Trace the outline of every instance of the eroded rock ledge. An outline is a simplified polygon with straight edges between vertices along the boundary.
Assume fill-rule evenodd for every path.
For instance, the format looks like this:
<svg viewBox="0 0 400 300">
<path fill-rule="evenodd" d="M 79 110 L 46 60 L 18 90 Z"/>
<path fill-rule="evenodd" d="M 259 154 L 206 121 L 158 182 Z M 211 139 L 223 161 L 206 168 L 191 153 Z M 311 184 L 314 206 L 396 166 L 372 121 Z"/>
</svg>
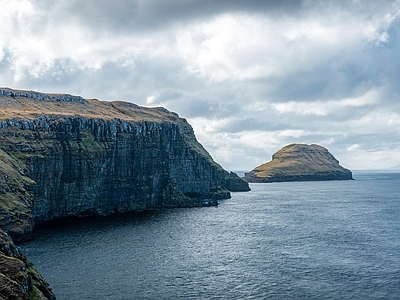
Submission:
<svg viewBox="0 0 400 300">
<path fill-rule="evenodd" d="M 257 167 L 250 172 L 245 174 L 244 179 L 248 182 L 253 183 L 276 182 L 299 181 L 316 181 L 339 180 L 353 180 L 351 170 L 346 169 L 339 165 L 339 161 L 324 147 L 314 144 L 310 145 L 302 144 L 292 144 L 284 147 L 274 154 L 271 161 Z"/>
<path fill-rule="evenodd" d="M 49 285 L 34 267 L 19 250 L 8 235 L 4 231 L 0 230 L 0 299 L 13 299 L 17 300 L 30 299 L 56 299 Z"/>
</svg>

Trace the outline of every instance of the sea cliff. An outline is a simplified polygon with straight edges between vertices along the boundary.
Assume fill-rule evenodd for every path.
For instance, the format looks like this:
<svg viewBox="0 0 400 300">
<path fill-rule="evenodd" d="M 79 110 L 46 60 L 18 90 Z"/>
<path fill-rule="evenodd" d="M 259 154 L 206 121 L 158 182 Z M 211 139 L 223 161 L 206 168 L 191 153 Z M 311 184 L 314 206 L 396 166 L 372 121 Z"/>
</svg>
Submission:
<svg viewBox="0 0 400 300">
<path fill-rule="evenodd" d="M 235 174 L 227 172 L 216 162 L 196 139 L 192 128 L 185 119 L 163 108 L 147 108 L 123 101 L 103 101 L 62 94 L 48 94 L 30 91 L 21 91 L 1 88 L 0 96 L 0 228 L 11 234 L 17 240 L 26 238 L 32 230 L 35 223 L 70 216 L 106 215 L 117 212 L 137 211 L 160 208 L 202 206 L 205 200 L 209 203 L 230 197 L 230 191 L 248 191 L 248 185 Z"/>
<path fill-rule="evenodd" d="M 317 181 L 340 180 L 353 180 L 351 171 L 340 166 L 339 161 L 325 148 L 321 146 L 313 144 L 309 145 L 305 144 L 289 144 L 272 155 L 272 160 L 255 168 L 250 172 L 245 174 L 244 179 L 248 182 L 254 183 L 275 182 L 300 181 Z"/>
</svg>

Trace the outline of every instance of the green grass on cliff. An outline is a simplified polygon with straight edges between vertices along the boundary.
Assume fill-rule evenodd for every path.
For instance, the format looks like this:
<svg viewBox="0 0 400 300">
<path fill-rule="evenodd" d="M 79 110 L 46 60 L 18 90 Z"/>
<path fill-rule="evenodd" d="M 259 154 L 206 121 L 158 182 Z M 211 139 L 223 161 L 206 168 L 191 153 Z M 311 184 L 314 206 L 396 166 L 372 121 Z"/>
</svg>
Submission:
<svg viewBox="0 0 400 300">
<path fill-rule="evenodd" d="M 3 187 L 8 186 L 6 185 L 12 186 L 16 189 L 24 190 L 24 183 L 30 184 L 34 184 L 34 181 L 27 177 L 23 173 L 23 169 L 22 169 L 25 165 L 22 160 L 16 159 L 7 154 L 7 153 L 0 148 L 0 186 Z"/>
<path fill-rule="evenodd" d="M 16 214 L 27 214 L 30 210 L 30 204 L 26 201 L 28 193 L 26 189 L 27 186 L 34 184 L 34 181 L 23 175 L 21 167 L 23 163 L 10 156 L 4 151 L 0 149 L 0 225 L 6 225 L 7 219 L 3 219 L 3 215 L 12 216 Z"/>
<path fill-rule="evenodd" d="M 313 144 L 309 145 L 303 144 L 290 144 L 280 149 L 280 150 L 273 154 L 272 160 L 257 167 L 252 172 L 258 177 L 268 179 L 279 176 L 283 177 L 298 176 L 311 176 L 317 174 L 326 174 L 335 171 L 341 171 L 345 169 L 340 166 L 338 161 L 335 158 L 327 149 L 321 146 Z"/>
</svg>

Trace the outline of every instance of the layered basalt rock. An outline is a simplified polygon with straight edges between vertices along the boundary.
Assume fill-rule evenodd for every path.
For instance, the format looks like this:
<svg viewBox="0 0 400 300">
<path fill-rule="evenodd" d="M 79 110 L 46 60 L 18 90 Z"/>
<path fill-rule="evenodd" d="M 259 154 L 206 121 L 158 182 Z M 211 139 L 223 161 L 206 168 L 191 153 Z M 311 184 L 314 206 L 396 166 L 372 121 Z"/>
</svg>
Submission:
<svg viewBox="0 0 400 300">
<path fill-rule="evenodd" d="M 105 215 L 116 212 L 138 211 L 157 208 L 202 206 L 205 199 L 215 200 L 229 198 L 231 191 L 248 191 L 248 185 L 234 173 L 229 173 L 216 163 L 195 137 L 193 130 L 186 120 L 163 108 L 144 108 L 131 103 L 119 101 L 108 102 L 68 95 L 61 95 L 6 89 L 0 89 L 0 227 L 18 239 L 26 237 L 33 228 L 34 223 L 70 216 Z"/>
<path fill-rule="evenodd" d="M 250 187 L 249 187 L 248 183 L 241 178 L 235 173 L 234 172 L 230 172 L 230 176 L 228 182 L 228 189 L 233 192 L 237 192 L 250 191 Z"/>
<path fill-rule="evenodd" d="M 339 162 L 326 148 L 314 144 L 310 145 L 302 144 L 292 144 L 284 147 L 274 154 L 271 161 L 257 167 L 250 172 L 245 174 L 244 179 L 248 182 L 254 183 L 275 182 L 298 181 L 316 181 L 339 180 L 352 180 L 352 172 L 340 166 Z"/>
</svg>

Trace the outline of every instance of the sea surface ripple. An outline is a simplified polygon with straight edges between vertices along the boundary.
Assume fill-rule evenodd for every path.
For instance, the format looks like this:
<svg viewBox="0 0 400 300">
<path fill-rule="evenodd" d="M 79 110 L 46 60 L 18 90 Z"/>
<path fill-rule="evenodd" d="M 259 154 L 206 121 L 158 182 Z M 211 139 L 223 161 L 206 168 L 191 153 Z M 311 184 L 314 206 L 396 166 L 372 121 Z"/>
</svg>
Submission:
<svg viewBox="0 0 400 300">
<path fill-rule="evenodd" d="M 49 223 L 37 229 L 34 240 L 19 246 L 51 285 L 58 299 L 343 299 L 400 299 L 400 173 L 370 172 L 354 172 L 355 181 L 303 182 L 251 184 L 252 191 L 247 193 L 233 193 L 232 199 L 221 201 L 219 207 L 166 210 L 120 215 L 104 218 L 83 218 Z"/>
</svg>

